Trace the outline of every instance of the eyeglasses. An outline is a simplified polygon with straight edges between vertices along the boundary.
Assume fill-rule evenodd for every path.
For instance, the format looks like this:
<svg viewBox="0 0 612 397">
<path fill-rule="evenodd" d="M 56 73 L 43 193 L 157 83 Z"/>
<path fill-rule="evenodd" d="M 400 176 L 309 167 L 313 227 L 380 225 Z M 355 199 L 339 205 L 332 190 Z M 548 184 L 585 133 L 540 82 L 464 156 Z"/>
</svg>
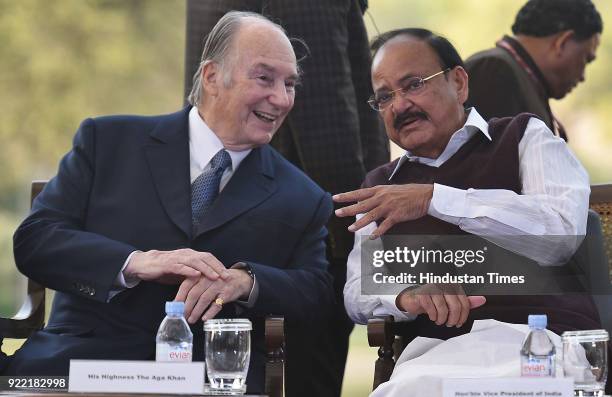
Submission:
<svg viewBox="0 0 612 397">
<path fill-rule="evenodd" d="M 384 92 L 373 95 L 368 101 L 368 104 L 376 111 L 382 112 L 391 105 L 396 94 L 399 92 L 402 97 L 405 98 L 409 95 L 418 93 L 425 85 L 427 81 L 439 75 L 441 75 L 451 70 L 451 68 L 446 69 L 424 78 L 422 77 L 414 77 L 406 80 L 403 84 L 401 88 L 388 92 Z"/>
</svg>

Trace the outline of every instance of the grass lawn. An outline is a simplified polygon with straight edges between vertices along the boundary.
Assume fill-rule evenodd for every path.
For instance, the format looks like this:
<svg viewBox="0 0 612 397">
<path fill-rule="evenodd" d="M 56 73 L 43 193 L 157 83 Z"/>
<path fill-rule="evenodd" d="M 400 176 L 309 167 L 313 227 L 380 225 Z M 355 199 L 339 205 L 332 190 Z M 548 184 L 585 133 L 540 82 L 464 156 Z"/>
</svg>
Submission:
<svg viewBox="0 0 612 397">
<path fill-rule="evenodd" d="M 3 341 L 2 347 L 2 351 L 9 355 L 10 355 L 22 345 L 25 340 L 23 339 L 7 339 Z"/>
<path fill-rule="evenodd" d="M 372 386 L 374 370 L 374 364 L 377 357 L 377 349 L 370 347 L 367 342 L 367 335 L 366 326 L 361 325 L 357 325 L 351 334 L 349 351 L 345 373 L 342 395 L 344 397 L 364 397 L 370 394 Z"/>
</svg>

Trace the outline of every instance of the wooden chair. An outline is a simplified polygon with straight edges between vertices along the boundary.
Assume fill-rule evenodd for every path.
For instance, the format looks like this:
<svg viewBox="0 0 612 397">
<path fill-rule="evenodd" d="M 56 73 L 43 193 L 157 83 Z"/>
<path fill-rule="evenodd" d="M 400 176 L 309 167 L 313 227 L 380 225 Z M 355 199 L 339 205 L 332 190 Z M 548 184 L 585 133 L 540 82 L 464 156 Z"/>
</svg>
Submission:
<svg viewBox="0 0 612 397">
<path fill-rule="evenodd" d="M 590 208 L 599 214 L 600 220 L 601 220 L 605 252 L 607 256 L 610 276 L 612 280 L 612 184 L 591 185 Z"/>
<path fill-rule="evenodd" d="M 10 318 L 0 318 L 0 336 L 13 339 L 22 339 L 26 338 L 35 331 L 42 329 L 44 324 L 45 310 L 45 288 L 32 280 L 27 279 L 27 294 L 25 300 L 16 314 Z M 30 206 L 32 204 L 37 195 L 41 192 L 47 181 L 33 181 L 31 187 L 31 193 Z"/>
<path fill-rule="evenodd" d="M 378 357 L 375 363 L 375 370 L 373 382 L 373 391 L 382 383 L 388 381 L 393 371 L 396 360 L 410 341 L 402 338 L 403 331 L 410 323 L 394 323 L 393 316 L 382 318 L 369 319 L 367 326 L 368 342 L 371 347 L 378 347 Z M 604 273 L 612 277 L 612 184 L 591 185 L 589 220 L 589 229 L 601 229 L 602 239 L 599 243 L 599 251 L 590 255 L 592 262 L 586 265 L 604 268 L 607 270 L 596 274 Z M 612 294 L 593 296 L 595 302 L 601 317 L 603 326 L 610 332 L 612 331 Z"/>
<path fill-rule="evenodd" d="M 0 318 L 0 337 L 12 339 L 24 339 L 28 337 L 34 332 L 43 328 L 45 319 L 45 288 L 32 280 L 27 279 L 27 295 L 17 314 L 10 318 Z M 265 393 L 271 397 L 284 397 L 284 351 L 285 347 L 284 318 L 280 317 L 268 316 L 265 321 L 266 370 L 265 375 Z M 33 181 L 31 187 L 31 204 L 44 187 L 47 181 Z"/>
</svg>

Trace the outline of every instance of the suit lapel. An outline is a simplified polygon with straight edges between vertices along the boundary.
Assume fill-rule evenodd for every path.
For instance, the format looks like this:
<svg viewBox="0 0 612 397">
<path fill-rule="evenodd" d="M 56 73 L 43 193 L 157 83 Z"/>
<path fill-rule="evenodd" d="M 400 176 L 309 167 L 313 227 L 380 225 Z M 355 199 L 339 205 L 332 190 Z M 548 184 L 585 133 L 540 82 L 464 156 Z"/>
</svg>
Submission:
<svg viewBox="0 0 612 397">
<path fill-rule="evenodd" d="M 188 122 L 189 107 L 181 111 L 165 117 L 153 130 L 150 134 L 151 142 L 144 147 L 147 159 L 158 195 L 167 214 L 173 222 L 184 232 L 187 237 L 191 237 L 191 216 L 190 165 Z"/>
<path fill-rule="evenodd" d="M 203 220 L 195 237 L 220 226 L 259 204 L 265 200 L 276 191 L 277 187 L 274 178 L 274 169 L 272 164 L 271 151 L 267 145 L 253 150 L 243 161 L 228 183 L 219 195 Z"/>
</svg>

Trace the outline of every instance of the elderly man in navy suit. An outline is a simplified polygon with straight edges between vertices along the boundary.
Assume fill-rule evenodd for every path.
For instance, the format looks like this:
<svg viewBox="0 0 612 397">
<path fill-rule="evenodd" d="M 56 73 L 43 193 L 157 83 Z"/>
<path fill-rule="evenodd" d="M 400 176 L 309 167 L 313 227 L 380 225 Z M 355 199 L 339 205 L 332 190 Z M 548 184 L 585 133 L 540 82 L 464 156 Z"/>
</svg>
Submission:
<svg viewBox="0 0 612 397">
<path fill-rule="evenodd" d="M 14 235 L 17 268 L 29 277 L 57 291 L 47 328 L 34 334 L 15 355 L 7 370 L 8 374 L 67 375 L 70 359 L 152 359 L 155 354 L 155 333 L 164 315 L 164 302 L 173 299 L 185 301 L 187 321 L 194 326 L 194 359 L 203 359 L 201 320 L 217 317 L 247 317 L 253 321 L 253 352 L 247 380 L 249 392 L 263 392 L 263 317 L 269 314 L 283 315 L 289 325 L 307 324 L 322 317 L 334 298 L 325 257 L 325 225 L 332 211 L 331 197 L 267 145 L 293 105 L 298 73 L 295 55 L 283 28 L 254 13 L 230 12 L 223 17 L 208 36 L 190 100 L 194 106 L 169 115 L 149 117 L 115 116 L 84 120 L 77 132 L 72 150 L 62 159 L 58 172 L 35 202 L 31 213 Z"/>
</svg>

